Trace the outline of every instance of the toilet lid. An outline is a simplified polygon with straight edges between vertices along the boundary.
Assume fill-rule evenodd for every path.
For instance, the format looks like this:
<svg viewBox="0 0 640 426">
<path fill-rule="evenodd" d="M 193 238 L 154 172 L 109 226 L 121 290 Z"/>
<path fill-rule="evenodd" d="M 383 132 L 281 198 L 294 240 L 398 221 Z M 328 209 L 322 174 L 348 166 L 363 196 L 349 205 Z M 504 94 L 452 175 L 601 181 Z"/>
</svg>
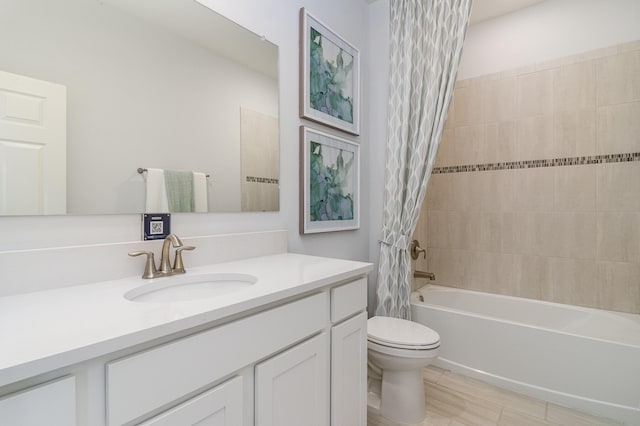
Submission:
<svg viewBox="0 0 640 426">
<path fill-rule="evenodd" d="M 367 321 L 367 329 L 368 339 L 373 342 L 378 344 L 400 348 L 413 349 L 430 349 L 439 346 L 440 338 L 437 332 L 421 324 L 406 320 L 395 318 L 379 316 L 374 316 Z"/>
</svg>

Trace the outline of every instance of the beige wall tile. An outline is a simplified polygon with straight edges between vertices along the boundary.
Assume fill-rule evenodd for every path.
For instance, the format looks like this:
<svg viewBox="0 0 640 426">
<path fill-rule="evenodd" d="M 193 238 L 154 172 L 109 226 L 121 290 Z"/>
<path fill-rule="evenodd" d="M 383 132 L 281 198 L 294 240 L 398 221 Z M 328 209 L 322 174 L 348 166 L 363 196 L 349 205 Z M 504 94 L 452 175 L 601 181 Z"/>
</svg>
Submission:
<svg viewBox="0 0 640 426">
<path fill-rule="evenodd" d="M 502 250 L 502 213 L 498 212 L 483 212 L 478 215 L 477 232 L 477 249 L 482 251 L 501 252 Z"/>
<path fill-rule="evenodd" d="M 555 112 L 569 111 L 573 111 L 585 109 L 595 109 L 596 103 L 596 70 L 595 61 L 590 60 L 567 65 L 560 67 L 555 80 L 555 91 L 554 95 L 555 103 Z"/>
<path fill-rule="evenodd" d="M 509 170 L 495 170 L 489 171 L 478 172 L 483 177 L 478 180 L 480 187 L 480 201 L 478 206 L 481 211 L 495 212 L 496 211 L 511 211 L 513 208 L 515 192 L 514 177 L 514 172 Z"/>
<path fill-rule="evenodd" d="M 483 157 L 485 162 L 490 163 L 508 162 L 517 161 L 517 130 L 515 121 L 503 121 L 484 125 L 485 127 Z"/>
<path fill-rule="evenodd" d="M 554 117 L 554 135 L 555 155 L 561 158 L 565 157 L 588 156 L 596 155 L 596 108 L 588 110 L 557 112 Z"/>
<path fill-rule="evenodd" d="M 514 255 L 510 254 L 480 251 L 466 251 L 464 254 L 464 275 L 463 282 L 464 288 L 480 291 L 503 294 L 510 294 L 514 280 Z"/>
<path fill-rule="evenodd" d="M 482 86 L 479 84 L 470 84 L 466 87 L 461 87 L 455 90 L 454 91 L 454 95 L 455 109 L 453 125 L 456 126 L 465 126 L 479 124 L 483 124 L 484 118 L 482 104 Z"/>
<path fill-rule="evenodd" d="M 587 259 L 594 260 L 596 257 L 596 235 L 595 231 L 597 221 L 595 212 L 581 213 L 555 213 L 554 218 L 555 236 L 554 234 L 552 246 L 554 249 L 551 255 L 577 259 Z"/>
<path fill-rule="evenodd" d="M 519 117 L 522 118 L 553 113 L 554 109 L 554 96 L 553 92 L 556 70 L 546 70 L 523 75 L 517 77 L 517 96 L 516 100 L 517 104 L 516 109 Z"/>
<path fill-rule="evenodd" d="M 531 242 L 530 250 L 521 254 L 532 254 L 540 256 L 546 256 L 563 257 L 579 259 L 595 259 L 596 251 L 596 236 L 594 232 L 596 225 L 596 213 L 533 213 L 530 224 L 528 224 L 528 237 Z"/>
<path fill-rule="evenodd" d="M 527 255 L 516 255 L 514 258 L 514 286 L 512 295 L 515 296 L 541 300 L 543 297 L 543 288 L 548 288 L 550 280 L 551 270 L 551 265 L 548 257 Z"/>
<path fill-rule="evenodd" d="M 550 258 L 550 273 L 549 288 L 543 289 L 543 295 L 544 299 L 559 303 L 571 304 L 592 307 L 596 305 L 597 297 L 597 270 L 595 262 L 586 260 L 581 260 L 562 258 Z"/>
<path fill-rule="evenodd" d="M 640 263 L 640 213 L 603 212 L 597 214 L 597 256 L 598 260 Z"/>
<path fill-rule="evenodd" d="M 636 50 L 640 50 L 640 40 L 637 40 L 629 42 L 618 45 L 618 52 L 622 53 Z"/>
<path fill-rule="evenodd" d="M 464 259 L 465 251 L 454 249 L 442 249 L 432 248 L 427 251 L 428 266 L 428 270 L 434 273 L 436 279 L 430 283 L 441 285 L 456 287 L 463 287 L 464 265 Z M 420 287 L 426 284 L 428 284 L 423 280 L 416 284 Z"/>
<path fill-rule="evenodd" d="M 554 191 L 554 210 L 564 212 L 592 212 L 596 210 L 596 165 L 581 165 L 579 166 L 572 166 L 556 167 L 552 168 L 555 174 Z"/>
<path fill-rule="evenodd" d="M 472 126 L 465 126 L 455 127 L 453 135 L 453 157 L 450 163 L 458 165 L 479 164 L 483 162 L 484 132 L 484 125 L 474 125 Z"/>
<path fill-rule="evenodd" d="M 453 137 L 454 131 L 451 129 L 445 129 L 442 134 L 437 153 L 435 162 L 434 167 L 441 167 L 446 166 L 453 165 L 453 142 L 454 144 Z"/>
<path fill-rule="evenodd" d="M 640 51 L 634 50 L 607 57 L 597 60 L 597 102 L 599 106 L 617 104 L 634 101 L 640 101 Z"/>
<path fill-rule="evenodd" d="M 502 253 L 520 253 L 519 249 L 522 243 L 523 238 L 522 235 L 522 227 L 521 222 L 519 219 L 519 213 L 511 212 L 501 212 L 501 242 L 500 244 Z"/>
<path fill-rule="evenodd" d="M 613 154 L 635 152 L 640 152 L 640 139 L 638 136 L 640 133 L 640 102 L 633 102 L 629 103 L 602 107 L 598 108 L 597 115 L 597 150 L 598 154 Z"/>
<path fill-rule="evenodd" d="M 553 211 L 554 201 L 554 168 L 538 168 L 520 169 L 513 173 L 514 187 L 514 210 L 519 211 L 536 211 L 549 212 Z"/>
<path fill-rule="evenodd" d="M 517 120 L 517 151 L 519 160 L 526 160 L 549 159 L 554 158 L 554 116 L 551 114 L 521 119 Z"/>
<path fill-rule="evenodd" d="M 459 211 L 446 211 L 446 217 L 447 247 L 457 249 L 469 249 L 476 244 L 472 240 L 477 236 L 472 227 L 472 221 L 471 217 L 475 215 L 475 212 Z"/>
<path fill-rule="evenodd" d="M 483 97 L 484 121 L 488 123 L 509 120 L 516 118 L 516 77 L 506 77 L 508 78 L 490 79 L 483 85 Z"/>
<path fill-rule="evenodd" d="M 640 212 L 640 162 L 612 163 L 601 164 L 597 166 L 597 207 L 598 211 L 617 211 Z"/>
<path fill-rule="evenodd" d="M 531 215 L 532 222 L 528 226 L 528 230 L 531 245 L 529 250 L 525 251 L 524 254 L 532 254 L 540 256 L 550 256 L 560 252 L 560 243 L 557 238 L 557 230 L 558 222 L 554 213 L 535 213 Z"/>
<path fill-rule="evenodd" d="M 423 207 L 429 210 L 450 210 L 454 204 L 454 200 L 455 194 L 450 190 L 451 186 L 450 184 L 454 174 L 446 174 L 432 174 L 429 179 L 427 190 Z"/>
<path fill-rule="evenodd" d="M 640 314 L 640 264 L 634 263 L 606 262 L 597 262 L 597 279 L 598 283 L 597 304 L 599 308 L 631 313 L 636 314 Z"/>
<path fill-rule="evenodd" d="M 414 232 L 414 238 L 420 240 L 422 247 L 435 248 L 451 248 L 451 245 L 449 241 L 450 235 L 449 231 L 450 227 L 449 223 L 450 221 L 449 216 L 450 212 L 446 211 L 439 211 L 433 210 L 428 212 L 427 219 L 426 238 L 421 234 L 416 235 Z"/>
<path fill-rule="evenodd" d="M 489 186 L 488 182 L 489 178 L 487 172 L 482 172 L 478 171 L 476 172 L 455 173 L 456 177 L 454 185 L 450 189 L 458 191 L 460 196 L 457 200 L 458 202 L 454 209 L 461 211 L 480 211 L 485 203 L 485 198 L 487 195 L 486 190 Z"/>
</svg>

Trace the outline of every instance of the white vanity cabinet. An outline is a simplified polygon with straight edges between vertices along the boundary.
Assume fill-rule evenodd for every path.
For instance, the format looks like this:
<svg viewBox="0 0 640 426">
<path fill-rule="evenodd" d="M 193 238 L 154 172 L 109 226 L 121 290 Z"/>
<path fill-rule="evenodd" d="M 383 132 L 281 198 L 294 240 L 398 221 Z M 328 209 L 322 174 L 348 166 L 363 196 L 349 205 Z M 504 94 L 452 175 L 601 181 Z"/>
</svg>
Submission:
<svg viewBox="0 0 640 426">
<path fill-rule="evenodd" d="M 0 372 L 0 425 L 46 426 L 177 426 L 201 425 L 221 426 L 366 426 L 366 313 L 368 264 L 288 254 L 233 265 L 238 269 L 259 275 L 261 270 L 275 263 L 272 272 L 256 284 L 254 300 L 247 296 L 241 307 L 219 304 L 205 311 L 206 300 L 190 304 L 152 304 L 139 306 L 120 301 L 122 289 L 114 297 L 129 321 L 140 313 L 135 326 L 127 329 L 125 321 L 118 322 L 119 332 L 97 339 L 86 337 L 93 345 L 75 345 L 58 357 L 58 352 Z M 63 337 L 78 340 L 76 336 L 92 327 L 86 323 L 74 330 L 75 322 L 61 318 L 50 331 L 66 330 Z M 92 303 L 99 309 L 100 297 L 90 294 L 80 297 L 74 292 L 75 303 L 80 303 L 87 316 L 93 311 L 86 307 Z M 163 315 L 173 319 L 176 313 L 190 313 L 168 321 L 147 325 Z M 118 286 L 117 282 L 100 287 L 103 295 Z M 31 373 L 39 363 L 48 366 Z M 48 330 L 46 323 L 37 330 Z"/>
<path fill-rule="evenodd" d="M 329 337 L 327 333 L 322 333 L 256 366 L 255 375 L 255 408 L 256 425 L 265 426 L 327 426 L 329 422 L 329 381 L 330 375 L 329 352 Z"/>
<path fill-rule="evenodd" d="M 331 426 L 366 426 L 367 387 L 367 333 L 366 329 L 367 313 L 364 311 L 366 307 L 367 287 L 366 279 L 362 279 L 340 286 L 331 289 L 331 320 L 334 325 L 331 330 Z"/>
<path fill-rule="evenodd" d="M 217 426 L 237 426 L 243 424 L 243 390 L 241 377 L 235 377 L 202 394 L 197 396 L 178 406 L 143 423 L 139 426 L 194 426 L 198 425 Z"/>
<path fill-rule="evenodd" d="M 75 378 L 70 376 L 14 393 L 0 398 L 0 424 L 4 425 L 27 426 L 76 426 L 76 405 Z"/>
</svg>

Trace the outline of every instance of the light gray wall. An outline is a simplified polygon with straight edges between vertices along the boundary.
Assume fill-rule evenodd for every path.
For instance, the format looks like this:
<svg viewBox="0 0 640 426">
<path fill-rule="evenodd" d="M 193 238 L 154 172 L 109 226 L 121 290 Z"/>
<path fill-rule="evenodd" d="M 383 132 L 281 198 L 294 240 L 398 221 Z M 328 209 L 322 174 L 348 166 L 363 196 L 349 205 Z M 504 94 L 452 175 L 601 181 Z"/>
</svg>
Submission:
<svg viewBox="0 0 640 426">
<path fill-rule="evenodd" d="M 466 39 L 458 76 L 460 80 L 564 57 L 640 39 L 640 2 L 636 0 L 555 0 L 543 2 L 516 12 L 470 26 Z"/>
</svg>

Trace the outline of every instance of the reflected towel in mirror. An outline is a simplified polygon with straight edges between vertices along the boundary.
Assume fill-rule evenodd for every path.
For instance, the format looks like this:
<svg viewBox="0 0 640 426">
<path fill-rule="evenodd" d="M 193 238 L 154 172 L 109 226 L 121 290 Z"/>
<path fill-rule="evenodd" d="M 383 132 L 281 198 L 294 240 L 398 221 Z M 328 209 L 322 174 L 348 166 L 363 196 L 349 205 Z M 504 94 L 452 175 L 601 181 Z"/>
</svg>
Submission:
<svg viewBox="0 0 640 426">
<path fill-rule="evenodd" d="M 193 172 L 189 171 L 164 170 L 164 175 L 167 198 L 170 212 L 191 212 L 195 211 L 194 194 L 194 190 L 193 183 L 194 179 Z"/>
<path fill-rule="evenodd" d="M 195 212 L 208 212 L 207 182 L 206 174 L 199 172 L 193 172 L 193 186 L 194 200 Z"/>
<path fill-rule="evenodd" d="M 164 169 L 147 168 L 146 185 L 146 202 L 145 211 L 151 213 L 160 213 L 169 212 L 169 208 L 165 184 Z"/>
</svg>

